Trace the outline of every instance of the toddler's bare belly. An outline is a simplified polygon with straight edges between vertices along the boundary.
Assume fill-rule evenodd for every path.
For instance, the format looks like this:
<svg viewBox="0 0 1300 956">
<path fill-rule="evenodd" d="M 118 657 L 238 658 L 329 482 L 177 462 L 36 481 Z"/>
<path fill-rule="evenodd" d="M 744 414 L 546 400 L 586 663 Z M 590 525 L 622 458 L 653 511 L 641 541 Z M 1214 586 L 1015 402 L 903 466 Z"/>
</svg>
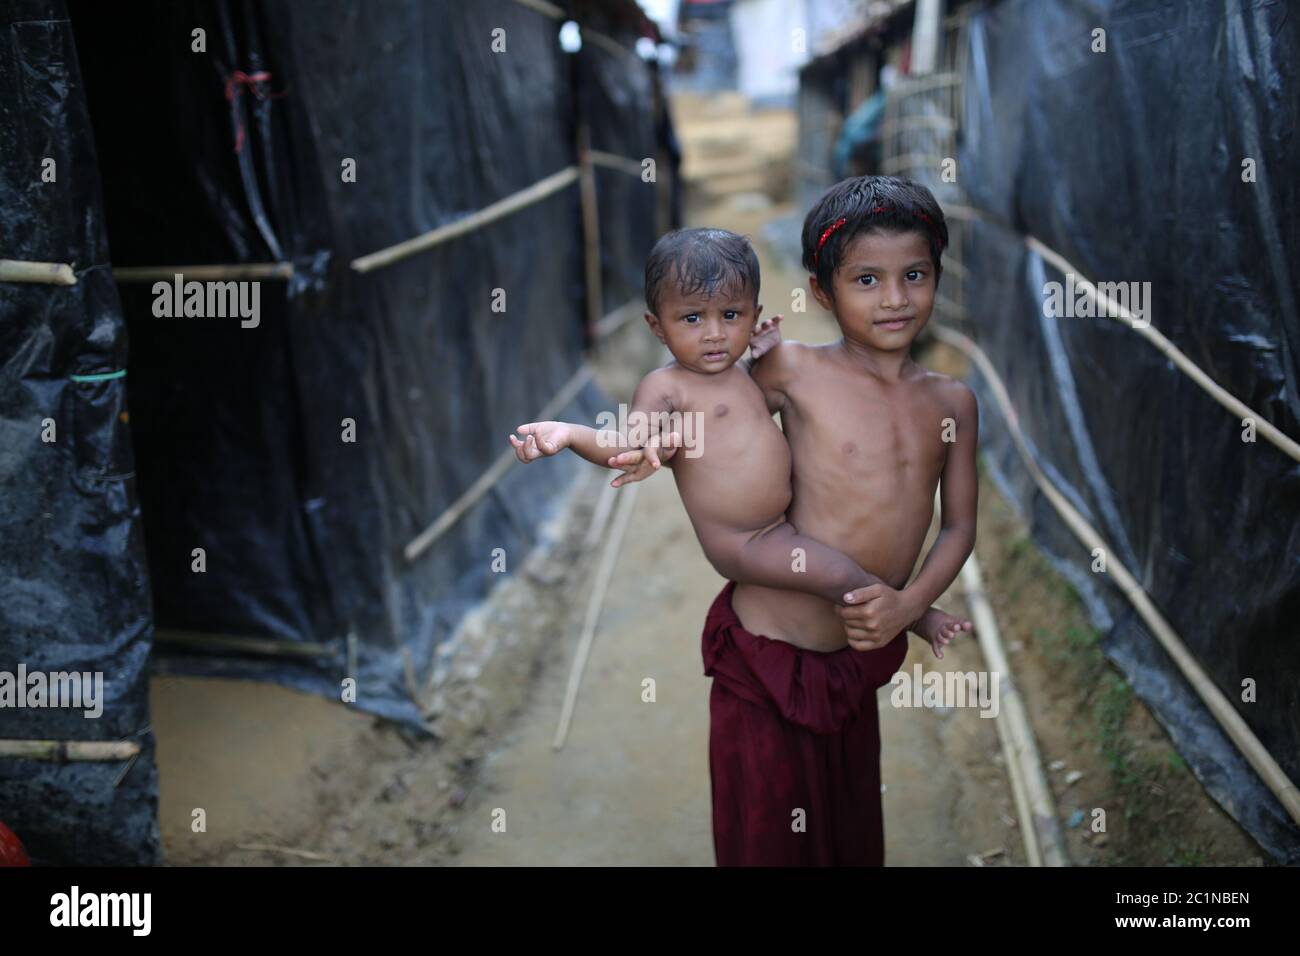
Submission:
<svg viewBox="0 0 1300 956">
<path fill-rule="evenodd" d="M 674 472 L 683 503 L 694 522 L 727 529 L 737 534 L 752 534 L 782 521 L 792 498 L 790 451 L 784 436 L 769 416 L 765 415 L 747 428 L 715 428 L 705 434 L 704 452 L 694 459 L 681 455 Z"/>
</svg>

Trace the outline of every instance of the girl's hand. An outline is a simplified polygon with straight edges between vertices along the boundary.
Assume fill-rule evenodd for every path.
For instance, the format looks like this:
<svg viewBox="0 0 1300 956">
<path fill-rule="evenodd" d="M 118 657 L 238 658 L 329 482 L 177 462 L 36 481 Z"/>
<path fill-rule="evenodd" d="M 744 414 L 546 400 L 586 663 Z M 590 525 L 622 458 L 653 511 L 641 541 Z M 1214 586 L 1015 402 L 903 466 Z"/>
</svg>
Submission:
<svg viewBox="0 0 1300 956">
<path fill-rule="evenodd" d="M 750 349 L 752 357 L 756 360 L 764 354 L 774 348 L 782 341 L 779 329 L 779 324 L 784 318 L 780 315 L 776 315 L 772 319 L 763 321 L 757 325 L 751 334 Z"/>
</svg>

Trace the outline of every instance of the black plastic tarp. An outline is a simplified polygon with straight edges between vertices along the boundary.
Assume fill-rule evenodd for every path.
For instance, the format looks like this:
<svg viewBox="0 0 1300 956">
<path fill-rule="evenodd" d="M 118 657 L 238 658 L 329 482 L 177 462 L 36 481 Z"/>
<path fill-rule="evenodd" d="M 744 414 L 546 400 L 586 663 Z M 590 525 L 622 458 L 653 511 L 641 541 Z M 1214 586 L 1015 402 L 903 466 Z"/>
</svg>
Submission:
<svg viewBox="0 0 1300 956">
<path fill-rule="evenodd" d="M 654 75 L 630 48 L 619 54 L 593 43 L 584 43 L 577 57 L 577 97 L 590 121 L 592 150 L 621 157 L 642 166 L 643 174 L 596 164 L 603 301 L 603 315 L 643 295 L 644 262 L 656 238 L 657 207 L 665 185 L 673 181 L 673 157 L 661 140 L 662 127 L 658 125 L 659 111 L 664 108 L 657 100 Z M 652 168 L 643 162 L 653 160 Z M 669 168 L 659 169 L 667 161 Z"/>
<path fill-rule="evenodd" d="M 1243 442 L 1243 423 L 1127 325 L 1114 319 L 1045 316 L 1045 284 L 1066 278 L 1024 243 L 1032 235 L 1095 282 L 1149 282 L 1149 322 L 1220 385 L 1291 437 L 1300 437 L 1300 323 L 1296 266 L 1300 261 L 1300 136 L 1300 16 L 1289 2 L 1050 2 L 1010 0 L 975 15 L 970 21 L 959 181 L 980 214 L 965 242 L 967 329 L 1000 371 L 1039 466 L 1100 533 L 1292 781 L 1300 780 L 1300 464 L 1268 441 Z M 1300 831 L 1233 745 L 1117 587 L 1090 569 L 1091 559 L 1029 479 L 986 385 L 976 376 L 985 424 L 981 442 L 997 481 L 1028 518 L 1035 537 L 1082 595 L 1110 656 L 1163 725 L 1208 792 L 1279 862 L 1300 863 Z M 1255 682 L 1257 699 L 1243 703 L 1246 681 Z M 1104 30 L 1105 51 L 1093 51 L 1097 29 Z"/>
<path fill-rule="evenodd" d="M 19 0 L 0 9 L 0 259 L 71 264 L 76 285 L 0 282 L 0 673 L 8 687 L 0 713 L 0 739 L 75 742 L 128 741 L 142 747 L 135 762 L 0 758 L 0 820 L 18 834 L 34 863 L 149 864 L 160 861 L 154 741 L 149 728 L 147 671 L 151 634 L 149 581 L 127 420 L 126 329 L 111 272 L 100 198 L 100 176 L 70 27 L 61 0 Z M 74 688 L 61 675 L 76 674 L 79 688 L 74 697 L 37 697 L 42 685 Z"/>
<path fill-rule="evenodd" d="M 656 67 L 629 53 L 583 48 L 605 92 L 576 97 L 573 58 L 559 48 L 557 19 L 511 0 L 466 4 L 448 2 L 141 2 L 124 11 L 98 2 L 48 3 L 29 19 L 49 22 L 32 42 L 32 64 L 63 75 L 41 82 L 41 100 L 5 97 L 0 131 L 33 138 L 16 159 L 7 150 L 0 194 L 0 227 L 24 232 L 16 257 L 99 264 L 99 272 L 72 289 L 0 285 L 27 317 L 3 333 L 26 389 L 5 394 L 0 420 L 15 440 L 6 442 L 3 474 L 15 483 L 4 514 L 22 533 L 5 553 L 6 589 L 32 582 L 0 614 L 31 631 L 26 644 L 66 644 L 57 660 L 85 660 L 89 643 L 104 642 L 104 666 L 127 671 L 135 709 L 112 724 L 115 737 L 146 726 L 141 668 L 149 651 L 151 578 L 155 671 L 271 680 L 340 700 L 344 678 L 356 678 L 356 707 L 423 730 L 424 720 L 404 673 L 407 657 L 422 691 L 433 670 L 436 648 L 497 579 L 493 556 L 504 551 L 506 574 L 517 568 L 581 466 L 572 455 L 535 474 L 512 468 L 426 552 L 409 561 L 402 551 L 490 468 L 516 424 L 534 418 L 582 369 L 587 338 L 578 183 L 446 243 L 362 274 L 350 262 L 459 219 L 575 164 L 577 111 L 586 109 L 600 149 L 654 157 L 667 127 L 654 116 Z M 289 263 L 291 277 L 258 279 L 258 318 L 159 317 L 155 282 L 111 281 L 102 223 L 106 222 L 114 267 Z M 627 297 L 655 232 L 653 186 L 617 171 L 646 194 L 616 193 L 600 174 L 607 303 Z M 45 861 L 88 861 L 68 833 L 102 794 L 15 792 L 20 837 L 39 829 L 58 846 Z M 21 177 L 37 176 L 52 128 L 64 150 L 87 153 L 86 177 L 57 199 Z M 81 414 L 72 393 L 95 412 L 62 448 L 61 467 L 39 471 L 39 420 L 48 408 Z M 110 845 L 102 859 L 126 863 L 157 858 L 155 768 L 141 759 L 126 780 L 144 787 L 134 821 L 154 828 L 136 856 Z M 272 639 L 314 653 L 255 656 L 191 643 L 212 636 Z M 40 608 L 39 589 L 58 585 L 103 617 L 91 640 L 63 604 Z M 602 396 L 588 383 L 553 415 L 592 421 Z M 126 480 L 75 483 L 78 471 L 116 476 L 131 472 L 123 389 L 128 390 L 138 507 Z M 70 386 L 69 371 L 127 370 L 102 386 Z M 16 85 L 40 71 L 0 50 L 0 67 Z M 51 510 L 74 528 L 64 549 L 39 518 Z M 0 773 L 26 773 L 30 762 L 0 760 Z M 356 671 L 348 669 L 349 635 L 355 638 Z M 86 553 L 84 568 L 60 551 Z"/>
</svg>

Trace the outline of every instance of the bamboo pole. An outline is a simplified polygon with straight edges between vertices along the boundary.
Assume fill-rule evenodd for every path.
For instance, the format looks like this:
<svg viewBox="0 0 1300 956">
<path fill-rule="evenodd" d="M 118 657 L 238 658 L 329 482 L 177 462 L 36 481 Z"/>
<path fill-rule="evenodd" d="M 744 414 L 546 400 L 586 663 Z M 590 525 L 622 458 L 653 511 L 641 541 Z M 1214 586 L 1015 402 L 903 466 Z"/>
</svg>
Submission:
<svg viewBox="0 0 1300 956">
<path fill-rule="evenodd" d="M 236 848 L 241 850 L 289 855 L 313 861 L 333 862 L 333 857 L 325 854 L 293 848 L 268 844 L 252 843 L 250 844 L 237 844 Z"/>
<path fill-rule="evenodd" d="M 460 219 L 389 247 L 352 260 L 351 269 L 364 273 L 380 268 L 479 228 L 539 201 L 567 186 L 578 177 L 578 167 L 569 166 L 509 196 Z"/>
<path fill-rule="evenodd" d="M 565 19 L 565 13 L 562 8 L 545 0 L 513 0 L 518 4 L 554 19 Z"/>
<path fill-rule="evenodd" d="M 593 548 L 598 544 L 607 524 L 619 491 L 609 483 L 604 483 L 587 534 L 584 540 L 584 549 L 589 550 Z M 597 468 L 598 472 L 606 470 Z"/>
<path fill-rule="evenodd" d="M 1102 307 L 1098 314 L 1124 322 L 1144 337 L 1216 401 L 1242 419 L 1250 418 L 1255 420 L 1258 432 L 1295 461 L 1300 461 L 1300 444 L 1278 429 L 1260 413 L 1252 409 L 1213 380 L 1150 323 L 1140 326 L 1135 323 L 1135 316 L 1126 308 L 1099 291 L 1096 285 L 1084 277 L 1073 265 L 1033 236 L 1025 236 L 1025 244 L 1064 275 L 1074 274 L 1076 286 L 1084 290 L 1090 300 Z"/>
<path fill-rule="evenodd" d="M 1010 434 L 1030 475 L 1068 527 L 1090 552 L 1100 549 L 1107 555 L 1107 572 L 1129 601 L 1226 733 L 1296 823 L 1300 823 L 1300 791 L 1264 747 L 1249 726 L 1205 672 L 1111 548 L 1050 482 L 1032 457 L 1019 426 L 1017 415 L 999 375 L 985 353 L 968 337 L 935 323 L 930 324 L 940 340 L 965 352 L 981 369 L 1008 425 Z"/>
<path fill-rule="evenodd" d="M 1092 302 L 1100 306 L 1101 317 L 1112 317 L 1139 333 L 1216 401 L 1240 419 L 1253 419 L 1260 434 L 1282 452 L 1300 462 L 1300 444 L 1275 426 L 1262 414 L 1251 408 L 1212 379 L 1152 325 L 1138 326 L 1130 310 L 1105 295 L 1072 264 L 1057 252 L 1032 235 L 1025 235 L 1024 244 L 1064 275 L 1073 274 L 1078 288 L 1082 289 Z M 967 220 L 988 220 L 980 210 L 959 204 L 944 204 L 943 209 L 946 216 Z"/>
<path fill-rule="evenodd" d="M 596 46 L 600 47 L 613 54 L 635 58 L 640 62 L 640 57 L 635 51 L 627 47 L 605 34 L 580 24 L 582 37 Z"/>
<path fill-rule="evenodd" d="M 895 96 L 903 96 L 941 87 L 954 85 L 960 83 L 961 79 L 960 75 L 954 72 L 932 73 L 918 78 L 906 77 L 900 78 L 895 91 Z"/>
<path fill-rule="evenodd" d="M 639 160 L 604 151 L 591 149 L 587 154 L 593 164 L 624 172 L 639 178 L 642 173 L 642 164 Z"/>
<path fill-rule="evenodd" d="M 638 316 L 642 309 L 642 304 L 640 300 L 635 299 L 627 302 L 599 320 L 593 328 L 593 340 L 599 340 L 607 337 Z"/>
<path fill-rule="evenodd" d="M 955 218 L 967 221 L 979 220 L 984 221 L 991 221 L 979 210 L 970 206 L 958 203 L 952 203 L 944 202 L 942 207 L 945 217 Z"/>
<path fill-rule="evenodd" d="M 1043 770 L 1031 723 L 1011 671 L 994 614 L 988 600 L 976 555 L 972 551 L 961 571 L 964 594 L 972 615 L 975 632 L 989 671 L 998 676 L 1000 714 L 995 722 L 1013 785 L 1027 856 L 1031 866 L 1069 866 L 1069 858 L 1059 824 L 1052 793 Z"/>
<path fill-rule="evenodd" d="M 580 172 L 580 195 L 584 250 L 584 267 L 588 334 L 593 337 L 603 309 L 603 290 L 600 257 L 599 223 L 595 179 L 590 150 L 590 128 L 585 116 L 579 118 L 577 126 L 577 150 Z"/>
<path fill-rule="evenodd" d="M 179 273 L 183 280 L 202 281 L 233 280 L 288 279 L 294 276 L 294 267 L 292 262 L 276 262 L 272 263 L 247 263 L 128 267 L 113 267 L 114 280 L 120 282 L 172 281 Z"/>
<path fill-rule="evenodd" d="M 879 128 L 879 134 L 882 138 L 899 131 L 913 129 L 936 129 L 942 132 L 954 130 L 957 125 L 956 120 L 949 116 L 937 114 L 933 115 L 907 116 L 882 122 Z"/>
<path fill-rule="evenodd" d="M 19 283 L 35 283 L 71 286 L 78 282 L 70 265 L 62 263 L 0 259 L 0 281 Z"/>
<path fill-rule="evenodd" d="M 9 740 L 0 740 L 0 757 L 45 760 L 58 762 L 77 761 L 116 761 L 130 759 L 138 755 L 141 749 L 140 744 L 130 741 L 72 741 L 50 740 Z"/>
<path fill-rule="evenodd" d="M 622 494 L 612 529 L 604 550 L 589 600 L 575 658 L 571 668 L 561 714 L 552 746 L 557 752 L 564 746 L 571 722 L 582 677 L 594 640 L 596 625 L 620 550 L 620 546 L 634 508 L 639 485 L 631 484 Z"/>
<path fill-rule="evenodd" d="M 581 35 L 596 45 L 603 47 L 611 52 L 632 56 L 637 56 L 635 52 L 612 38 L 583 24 L 579 23 Z M 513 0 L 518 4 L 556 20 L 567 20 L 568 16 L 562 8 L 545 0 Z"/>
<path fill-rule="evenodd" d="M 513 447 L 507 447 L 478 479 L 425 529 L 405 546 L 403 554 L 408 562 L 413 561 L 439 538 L 502 477 L 516 458 Z M 539 413 L 536 420 L 544 420 L 557 413 L 572 399 L 591 377 L 591 367 L 584 364 Z"/>
<path fill-rule="evenodd" d="M 310 658 L 335 656 L 338 650 L 330 645 L 270 638 L 237 636 L 163 628 L 155 630 L 155 641 L 188 649 L 233 651 L 239 653 L 262 656 L 280 656 Z"/>
<path fill-rule="evenodd" d="M 913 152 L 883 159 L 881 164 L 882 172 L 889 174 L 897 174 L 910 168 L 921 167 L 928 169 L 935 169 L 940 167 L 945 157 L 934 154 L 917 153 Z"/>
</svg>

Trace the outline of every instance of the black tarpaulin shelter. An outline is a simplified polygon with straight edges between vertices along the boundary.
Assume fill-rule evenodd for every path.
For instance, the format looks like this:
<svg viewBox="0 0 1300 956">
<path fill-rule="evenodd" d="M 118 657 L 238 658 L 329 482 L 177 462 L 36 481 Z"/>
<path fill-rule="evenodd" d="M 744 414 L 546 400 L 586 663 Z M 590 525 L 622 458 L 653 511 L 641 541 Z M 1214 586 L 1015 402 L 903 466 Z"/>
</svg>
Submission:
<svg viewBox="0 0 1300 956">
<path fill-rule="evenodd" d="M 1199 368 L 1287 436 L 1300 436 L 1300 286 L 1297 282 L 1300 142 L 1300 21 L 1288 4 L 1111 2 L 1083 5 L 1009 0 L 971 18 L 966 61 L 960 178 L 977 216 L 967 239 L 966 328 L 1000 371 L 1038 464 L 1104 538 L 1288 778 L 1300 781 L 1300 521 L 1300 462 L 1264 438 L 1243 442 L 1244 423 L 1154 347 L 1115 318 L 1046 316 L 1045 288 L 1069 280 L 1040 250 L 1051 249 L 1093 282 L 1148 283 L 1147 320 Z M 991 416 L 981 444 L 998 482 L 1025 514 L 1036 537 L 1083 598 L 1104 637 L 1104 649 L 1163 725 L 1208 792 L 1279 862 L 1300 863 L 1300 830 L 1234 745 L 1123 595 L 1090 567 L 1093 561 L 1027 477 L 982 378 L 975 376 L 982 406 Z M 1254 701 L 1244 699 L 1247 681 L 1258 689 Z"/>
<path fill-rule="evenodd" d="M 102 214 L 100 182 L 72 34 L 62 9 L 47 3 L 8 3 L 0 12 L 4 43 L 0 57 L 0 259 L 76 264 L 76 285 L 0 282 L 0 672 L 102 672 L 104 696 L 101 716 L 88 719 L 85 709 L 0 709 L 0 739 L 94 742 L 126 741 L 141 748 L 129 773 L 120 778 L 126 761 L 60 762 L 0 756 L 0 818 L 18 834 L 35 862 L 152 862 L 158 860 L 157 775 L 148 728 L 147 666 L 152 636 L 149 581 L 127 419 L 126 330 L 111 270 Z"/>
<path fill-rule="evenodd" d="M 271 680 L 338 699 L 344 678 L 356 679 L 356 707 L 421 728 L 424 717 L 402 674 L 406 656 L 423 680 L 438 646 L 491 585 L 494 548 L 515 568 L 535 540 L 534 528 L 572 482 L 577 462 L 489 481 L 512 427 L 541 413 L 590 419 L 600 399 L 583 364 L 592 318 L 640 294 L 639 269 L 668 208 L 655 193 L 672 188 L 671 163 L 660 162 L 656 182 L 633 174 L 645 158 L 662 159 L 669 134 L 655 65 L 632 52 L 645 20 L 633 4 L 428 3 L 149 2 L 124 11 L 95 2 L 23 0 L 4 13 L 9 46 L 0 53 L 0 127 L 17 148 L 4 150 L 0 208 L 4 258 L 72 264 L 76 286 L 0 284 L 6 376 L 0 396 L 0 478 L 5 488 L 1 668 L 24 660 L 29 668 L 103 670 L 115 696 L 99 723 L 57 711 L 0 715 L 0 737 L 69 740 L 138 736 L 146 748 L 116 789 L 123 762 L 62 764 L 0 758 L 0 817 L 23 837 L 37 862 L 157 862 L 156 772 L 150 756 L 145 670 L 156 620 L 155 667 L 171 672 Z M 179 266 L 224 264 L 225 278 L 259 282 L 258 320 L 157 317 L 155 283 Z M 586 245 L 579 182 L 589 174 L 596 186 L 600 246 Z M 570 55 L 556 42 L 561 18 L 573 15 L 595 39 Z M 58 446 L 41 444 L 38 423 L 51 416 L 62 430 Z M 58 158 L 59 183 L 40 184 L 40 159 Z M 596 256 L 599 290 L 590 288 L 583 254 Z M 470 220 L 474 228 L 439 240 L 437 230 Z M 425 244 L 406 255 L 393 247 L 419 236 Z M 580 131 L 597 159 L 577 153 Z"/>
</svg>

